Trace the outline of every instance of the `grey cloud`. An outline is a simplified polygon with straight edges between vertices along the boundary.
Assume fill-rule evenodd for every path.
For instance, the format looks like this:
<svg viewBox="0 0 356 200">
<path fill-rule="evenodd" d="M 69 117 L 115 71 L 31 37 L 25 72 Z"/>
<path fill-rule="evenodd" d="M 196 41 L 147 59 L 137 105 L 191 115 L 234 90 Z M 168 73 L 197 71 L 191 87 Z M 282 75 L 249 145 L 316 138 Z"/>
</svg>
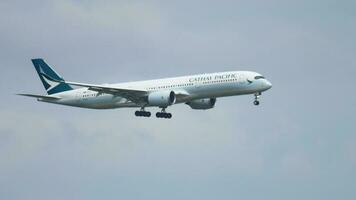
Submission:
<svg viewBox="0 0 356 200">
<path fill-rule="evenodd" d="M 354 15 L 352 1 L 301 1 L 295 2 L 277 1 L 224 1 L 220 2 L 206 1 L 147 1 L 143 3 L 139 1 L 1 1 L 0 6 L 0 87 L 2 94 L 0 105 L 0 199 L 96 199 L 100 198 L 113 199 L 237 199 L 302 199 L 354 199 L 355 159 L 354 117 L 356 97 L 353 93 L 355 68 Z M 30 62 L 32 57 L 43 57 L 61 73 L 66 79 L 93 83 L 116 82 L 228 70 L 254 70 L 260 72 L 273 82 L 273 88 L 262 96 L 262 105 L 256 109 L 251 102 L 254 97 L 246 96 L 219 99 L 215 109 L 207 111 L 193 111 L 183 104 L 170 108 L 175 118 L 169 121 L 134 118 L 132 109 L 121 109 L 106 111 L 86 110 L 46 104 L 13 95 L 20 92 L 45 93 Z"/>
</svg>

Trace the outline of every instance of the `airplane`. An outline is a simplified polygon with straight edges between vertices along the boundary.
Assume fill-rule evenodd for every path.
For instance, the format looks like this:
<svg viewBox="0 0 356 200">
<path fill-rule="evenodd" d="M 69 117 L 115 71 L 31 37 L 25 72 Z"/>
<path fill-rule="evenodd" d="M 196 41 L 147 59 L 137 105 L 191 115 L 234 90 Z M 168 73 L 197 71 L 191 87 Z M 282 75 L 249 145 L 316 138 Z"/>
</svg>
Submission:
<svg viewBox="0 0 356 200">
<path fill-rule="evenodd" d="M 112 84 L 91 84 L 66 81 L 41 58 L 31 60 L 48 95 L 26 94 L 17 94 L 24 96 L 36 98 L 38 101 L 77 107 L 95 109 L 108 109 L 128 107 L 141 108 L 135 112 L 135 116 L 144 117 L 151 117 L 151 112 L 145 110 L 146 107 L 157 107 L 162 110 L 156 113 L 156 117 L 170 119 L 173 115 L 170 113 L 166 112 L 167 107 L 182 103 L 189 105 L 193 109 L 197 109 L 204 110 L 214 108 L 217 98 L 229 96 L 254 94 L 254 105 L 260 105 L 259 99 L 261 94 L 271 88 L 272 84 L 264 77 L 258 73 L 250 71 L 233 71 L 193 75 L 160 79 L 141 81 Z M 80 87 L 74 89 L 72 86 Z"/>
</svg>

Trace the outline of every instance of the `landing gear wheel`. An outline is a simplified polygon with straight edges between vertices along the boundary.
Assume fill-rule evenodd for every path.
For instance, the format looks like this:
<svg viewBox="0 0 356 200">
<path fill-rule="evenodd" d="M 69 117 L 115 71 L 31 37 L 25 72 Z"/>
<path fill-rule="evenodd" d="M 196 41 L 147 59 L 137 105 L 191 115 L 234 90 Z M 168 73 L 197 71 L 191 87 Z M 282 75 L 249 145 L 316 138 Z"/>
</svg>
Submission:
<svg viewBox="0 0 356 200">
<path fill-rule="evenodd" d="M 157 118 L 164 118 L 168 119 L 172 118 L 172 114 L 171 113 L 161 112 L 157 112 L 156 115 Z"/>
<path fill-rule="evenodd" d="M 138 111 L 135 111 L 135 116 L 142 117 L 150 117 L 151 115 L 151 113 L 142 109 Z"/>
<path fill-rule="evenodd" d="M 151 113 L 149 112 L 144 112 L 144 116 L 146 117 L 150 117 L 151 115 Z"/>
<path fill-rule="evenodd" d="M 256 106 L 260 104 L 259 100 L 261 93 L 262 92 L 259 92 L 254 94 L 255 98 L 254 103 L 253 101 L 254 105 L 256 105 Z"/>
<path fill-rule="evenodd" d="M 156 115 L 157 118 L 164 118 L 168 119 L 172 118 L 172 114 L 171 113 L 167 113 L 166 111 L 166 107 L 161 107 L 162 111 L 161 109 L 161 112 L 157 112 Z"/>
</svg>

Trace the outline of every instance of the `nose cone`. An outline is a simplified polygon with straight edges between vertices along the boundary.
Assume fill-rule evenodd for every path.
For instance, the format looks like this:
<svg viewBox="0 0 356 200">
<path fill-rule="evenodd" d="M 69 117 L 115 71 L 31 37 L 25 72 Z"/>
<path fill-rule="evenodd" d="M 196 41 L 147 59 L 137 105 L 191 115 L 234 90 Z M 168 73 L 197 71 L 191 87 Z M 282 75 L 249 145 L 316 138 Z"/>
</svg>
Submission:
<svg viewBox="0 0 356 200">
<path fill-rule="evenodd" d="M 271 82 L 270 82 L 267 80 L 265 80 L 265 85 L 267 90 L 271 88 L 272 88 L 272 86 Z"/>
</svg>

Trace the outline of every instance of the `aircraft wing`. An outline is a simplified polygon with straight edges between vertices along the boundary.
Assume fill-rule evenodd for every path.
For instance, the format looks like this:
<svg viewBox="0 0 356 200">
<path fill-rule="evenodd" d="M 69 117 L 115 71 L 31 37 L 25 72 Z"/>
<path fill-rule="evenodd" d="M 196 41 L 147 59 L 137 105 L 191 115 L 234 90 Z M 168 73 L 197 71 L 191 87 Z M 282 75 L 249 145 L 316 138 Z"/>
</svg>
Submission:
<svg viewBox="0 0 356 200">
<path fill-rule="evenodd" d="M 100 93 L 105 93 L 114 95 L 121 96 L 130 100 L 136 103 L 142 102 L 141 101 L 142 97 L 144 97 L 148 95 L 148 91 L 144 90 L 140 90 L 128 88 L 115 87 L 109 86 L 92 84 L 80 83 L 75 82 L 61 81 L 67 84 L 76 86 L 85 87 L 89 89 L 89 90 L 96 91 Z"/>
<path fill-rule="evenodd" d="M 177 102 L 184 102 L 188 101 L 191 96 L 190 95 L 188 92 L 182 89 L 176 89 L 178 90 L 173 90 L 175 93 L 177 100 Z"/>
<path fill-rule="evenodd" d="M 73 82 L 63 81 L 65 83 L 71 85 L 83 87 L 87 87 L 89 90 L 96 91 L 100 93 L 104 93 L 121 96 L 130 100 L 136 103 L 144 102 L 143 98 L 148 96 L 149 92 L 150 91 L 127 88 L 118 87 L 114 87 L 102 85 L 90 84 Z M 181 102 L 185 102 L 187 98 L 191 95 L 184 90 L 173 90 L 176 94 L 177 100 Z"/>
</svg>

